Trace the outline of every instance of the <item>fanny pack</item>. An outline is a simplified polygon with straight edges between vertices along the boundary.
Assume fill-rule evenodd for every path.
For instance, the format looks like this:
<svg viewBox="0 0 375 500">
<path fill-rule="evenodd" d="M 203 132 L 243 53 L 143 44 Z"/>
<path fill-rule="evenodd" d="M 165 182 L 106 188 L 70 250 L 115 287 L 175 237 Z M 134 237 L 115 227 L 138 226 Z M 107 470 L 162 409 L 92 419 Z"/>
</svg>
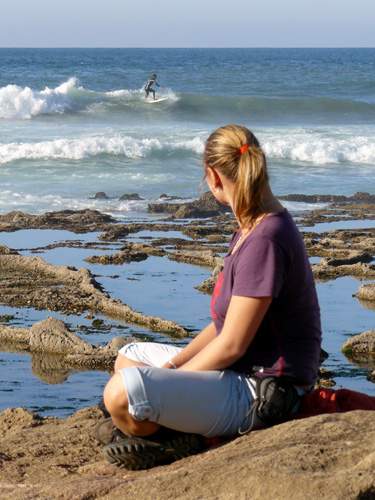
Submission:
<svg viewBox="0 0 375 500">
<path fill-rule="evenodd" d="M 251 431 L 267 427 L 287 421 L 295 414 L 298 409 L 301 397 L 291 379 L 287 377 L 281 377 L 265 376 L 267 377 L 252 376 L 248 381 L 254 400 L 243 422 L 249 421 L 247 428 L 244 430 L 241 425 L 238 430 L 240 435 L 245 434 Z"/>
</svg>

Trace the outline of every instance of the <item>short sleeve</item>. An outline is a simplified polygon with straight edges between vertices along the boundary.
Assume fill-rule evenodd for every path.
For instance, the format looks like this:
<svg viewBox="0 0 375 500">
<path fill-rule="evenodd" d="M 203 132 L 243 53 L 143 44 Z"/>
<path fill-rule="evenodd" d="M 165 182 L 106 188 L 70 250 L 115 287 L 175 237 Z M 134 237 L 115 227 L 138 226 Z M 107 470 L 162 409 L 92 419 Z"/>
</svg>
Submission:
<svg viewBox="0 0 375 500">
<path fill-rule="evenodd" d="M 266 237 L 262 237 L 252 241 L 239 252 L 234 268 L 234 280 L 233 284 L 232 295 L 238 296 L 255 297 L 278 297 L 285 281 L 286 261 L 286 256 L 282 248 L 274 241 Z"/>
</svg>

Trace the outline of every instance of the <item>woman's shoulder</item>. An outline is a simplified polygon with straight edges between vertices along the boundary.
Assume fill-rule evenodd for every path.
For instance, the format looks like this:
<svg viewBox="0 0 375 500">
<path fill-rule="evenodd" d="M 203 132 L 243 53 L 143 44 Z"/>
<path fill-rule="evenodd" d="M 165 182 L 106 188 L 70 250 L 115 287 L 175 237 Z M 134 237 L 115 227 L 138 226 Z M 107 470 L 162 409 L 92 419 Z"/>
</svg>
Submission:
<svg viewBox="0 0 375 500">
<path fill-rule="evenodd" d="M 281 238 L 282 240 L 286 237 L 298 231 L 298 230 L 294 221 L 287 209 L 270 214 L 263 220 L 259 228 L 258 236 L 260 237 L 272 239 L 277 241 Z"/>
</svg>

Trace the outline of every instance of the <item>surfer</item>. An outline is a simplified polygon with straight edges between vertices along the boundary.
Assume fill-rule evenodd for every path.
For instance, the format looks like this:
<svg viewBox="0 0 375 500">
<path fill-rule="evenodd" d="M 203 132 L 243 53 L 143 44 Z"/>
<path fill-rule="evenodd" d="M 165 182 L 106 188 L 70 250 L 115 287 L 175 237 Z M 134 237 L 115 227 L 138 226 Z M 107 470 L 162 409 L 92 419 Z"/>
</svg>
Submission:
<svg viewBox="0 0 375 500">
<path fill-rule="evenodd" d="M 145 98 L 147 99 L 150 93 L 154 94 L 153 95 L 153 96 L 154 101 L 156 97 L 155 96 L 156 92 L 154 88 L 153 88 L 155 84 L 158 87 L 160 87 L 159 83 L 157 81 L 157 76 L 154 72 L 154 74 L 152 74 L 145 85 L 144 89 L 145 91 Z"/>
</svg>

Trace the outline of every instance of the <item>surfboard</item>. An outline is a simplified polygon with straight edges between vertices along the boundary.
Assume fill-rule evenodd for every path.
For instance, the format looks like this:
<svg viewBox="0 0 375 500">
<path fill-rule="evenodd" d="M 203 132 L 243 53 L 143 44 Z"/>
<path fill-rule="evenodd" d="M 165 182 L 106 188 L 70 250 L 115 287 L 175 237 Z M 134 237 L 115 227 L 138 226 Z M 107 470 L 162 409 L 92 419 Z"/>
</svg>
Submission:
<svg viewBox="0 0 375 500">
<path fill-rule="evenodd" d="M 146 97 L 145 102 L 151 104 L 158 103 L 168 100 L 168 97 L 162 97 L 154 100 L 153 98 L 147 98 Z"/>
</svg>

